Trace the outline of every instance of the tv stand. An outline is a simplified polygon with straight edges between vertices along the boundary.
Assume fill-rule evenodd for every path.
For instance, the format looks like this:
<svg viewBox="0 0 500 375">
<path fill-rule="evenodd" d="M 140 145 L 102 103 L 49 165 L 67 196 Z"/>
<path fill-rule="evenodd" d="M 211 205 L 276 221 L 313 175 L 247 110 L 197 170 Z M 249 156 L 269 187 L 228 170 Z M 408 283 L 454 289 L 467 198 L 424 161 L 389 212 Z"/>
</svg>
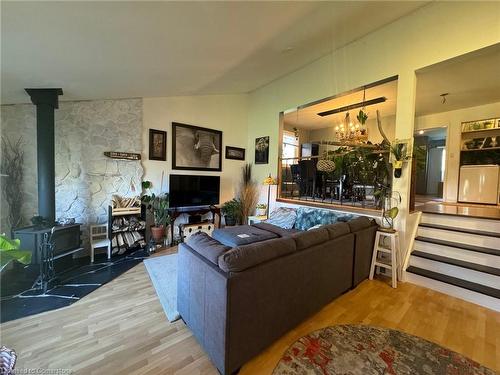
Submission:
<svg viewBox="0 0 500 375">
<path fill-rule="evenodd" d="M 218 222 L 217 227 L 221 227 L 221 211 L 219 207 L 213 206 L 206 206 L 202 207 L 192 207 L 178 208 L 174 208 L 168 209 L 171 217 L 171 228 L 170 226 L 172 242 L 174 238 L 174 231 L 175 221 L 180 215 L 186 214 L 189 216 L 199 215 L 203 215 L 208 213 L 212 213 L 212 224 L 215 224 L 215 216 L 218 215 Z"/>
</svg>

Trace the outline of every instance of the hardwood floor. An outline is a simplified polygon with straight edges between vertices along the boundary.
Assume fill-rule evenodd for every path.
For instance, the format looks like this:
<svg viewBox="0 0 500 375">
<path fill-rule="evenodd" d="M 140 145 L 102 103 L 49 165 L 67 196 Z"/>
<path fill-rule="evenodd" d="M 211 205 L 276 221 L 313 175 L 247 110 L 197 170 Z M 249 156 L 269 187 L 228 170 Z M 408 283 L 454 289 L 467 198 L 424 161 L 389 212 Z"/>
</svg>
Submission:
<svg viewBox="0 0 500 375">
<path fill-rule="evenodd" d="M 139 265 L 69 307 L 5 323 L 1 327 L 1 343 L 16 350 L 18 357 L 17 368 L 53 368 L 69 369 L 76 374 L 218 374 L 190 332 L 180 320 L 172 324 L 167 321 L 143 263 Z M 342 296 L 276 342 L 265 351 L 242 368 L 240 375 L 270 374 L 284 351 L 299 337 L 311 331 L 334 324 L 359 323 L 398 329 L 428 339 L 465 355 L 495 370 L 500 371 L 500 314 L 490 310 L 409 283 L 401 284 L 395 290 L 381 280 L 367 281 L 352 291 Z"/>
</svg>

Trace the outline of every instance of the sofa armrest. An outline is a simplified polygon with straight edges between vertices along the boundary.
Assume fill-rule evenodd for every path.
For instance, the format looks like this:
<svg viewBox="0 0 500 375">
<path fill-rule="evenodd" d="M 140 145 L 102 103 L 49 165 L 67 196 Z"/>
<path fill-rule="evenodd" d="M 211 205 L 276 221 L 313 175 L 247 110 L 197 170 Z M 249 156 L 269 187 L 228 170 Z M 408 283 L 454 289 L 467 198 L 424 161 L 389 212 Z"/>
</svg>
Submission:
<svg viewBox="0 0 500 375">
<path fill-rule="evenodd" d="M 196 252 L 183 242 L 179 245 L 178 258 L 178 279 L 177 294 L 178 311 L 197 339 L 221 373 L 225 375 L 226 363 L 226 332 L 227 310 L 227 287 L 228 283 L 227 274 L 201 255 Z"/>
</svg>

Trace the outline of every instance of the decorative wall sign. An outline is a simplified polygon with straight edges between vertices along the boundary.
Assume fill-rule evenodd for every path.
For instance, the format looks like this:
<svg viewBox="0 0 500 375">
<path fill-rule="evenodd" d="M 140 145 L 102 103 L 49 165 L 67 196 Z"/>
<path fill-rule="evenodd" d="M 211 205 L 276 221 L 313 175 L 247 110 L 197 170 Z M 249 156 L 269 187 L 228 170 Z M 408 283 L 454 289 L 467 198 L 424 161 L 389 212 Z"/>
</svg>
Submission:
<svg viewBox="0 0 500 375">
<path fill-rule="evenodd" d="M 268 164 L 269 160 L 269 136 L 264 136 L 266 137 L 262 137 L 256 138 L 255 143 L 255 164 Z"/>
<path fill-rule="evenodd" d="M 135 153 L 119 152 L 115 152 L 107 151 L 109 152 L 104 152 L 104 155 L 108 157 L 113 159 L 132 160 L 141 160 L 141 154 Z"/>
<path fill-rule="evenodd" d="M 172 169 L 190 170 L 217 171 L 222 171 L 222 159 L 220 152 L 222 145 L 222 133 L 221 131 L 189 125 L 172 122 L 172 129 L 173 136 Z"/>
<path fill-rule="evenodd" d="M 167 137 L 167 133 L 168 132 L 154 129 L 149 129 L 149 159 L 152 160 L 166 161 Z"/>
<path fill-rule="evenodd" d="M 234 147 L 230 146 L 226 146 L 225 154 L 225 158 L 227 159 L 238 160 L 245 160 L 245 149 L 243 148 Z"/>
</svg>

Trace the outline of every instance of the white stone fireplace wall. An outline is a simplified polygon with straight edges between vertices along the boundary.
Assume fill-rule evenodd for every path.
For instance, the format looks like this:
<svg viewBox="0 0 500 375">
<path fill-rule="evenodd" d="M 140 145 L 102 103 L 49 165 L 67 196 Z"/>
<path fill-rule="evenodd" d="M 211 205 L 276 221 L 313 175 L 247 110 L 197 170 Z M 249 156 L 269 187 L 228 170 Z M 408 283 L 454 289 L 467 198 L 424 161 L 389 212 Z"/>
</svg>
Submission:
<svg viewBox="0 0 500 375">
<path fill-rule="evenodd" d="M 113 194 L 132 196 L 140 194 L 143 169 L 141 161 L 124 161 L 107 158 L 102 154 L 106 151 L 117 151 L 142 153 L 142 99 L 115 100 L 61 102 L 55 116 L 56 183 L 56 218 L 73 217 L 82 224 L 84 244 L 88 243 L 88 224 L 107 222 L 107 209 Z M 25 155 L 24 176 L 24 202 L 22 213 L 25 224 L 29 224 L 29 219 L 37 213 L 36 136 L 36 108 L 30 104 L 1 106 L 1 135 L 9 137 L 13 143 L 22 135 L 24 142 Z M 4 198 L 2 198 L 1 223 L 0 232 L 10 233 L 10 228 L 6 220 L 8 212 Z M 7 177 L 2 177 L 2 183 L 8 182 Z"/>
</svg>

